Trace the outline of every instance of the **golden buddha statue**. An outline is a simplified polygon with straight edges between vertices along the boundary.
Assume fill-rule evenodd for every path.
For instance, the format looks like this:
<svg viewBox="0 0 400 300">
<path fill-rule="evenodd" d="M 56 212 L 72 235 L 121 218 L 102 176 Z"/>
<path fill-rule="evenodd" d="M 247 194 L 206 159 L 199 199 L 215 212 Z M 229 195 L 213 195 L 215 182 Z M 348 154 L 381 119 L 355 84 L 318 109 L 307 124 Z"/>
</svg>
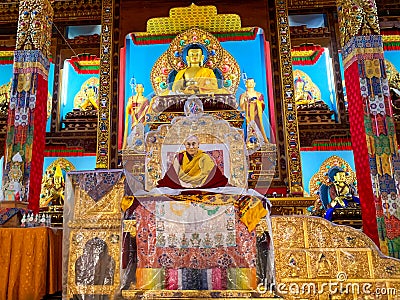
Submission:
<svg viewBox="0 0 400 300">
<path fill-rule="evenodd" d="M 176 74 L 172 87 L 172 91 L 175 92 L 187 94 L 203 94 L 214 93 L 224 91 L 218 87 L 218 81 L 212 69 L 203 66 L 204 58 L 203 49 L 198 44 L 193 44 L 188 47 L 187 53 L 186 60 L 187 67 L 181 70 Z"/>
<path fill-rule="evenodd" d="M 124 132 L 123 149 L 127 148 L 127 141 L 129 122 L 129 115 L 131 118 L 131 130 L 139 123 L 143 123 L 145 126 L 146 120 L 146 114 L 149 107 L 149 100 L 143 96 L 144 89 L 143 84 L 137 84 L 135 88 L 136 95 L 132 96 L 129 98 L 125 113 L 125 123 Z"/>
<path fill-rule="evenodd" d="M 249 127 L 252 121 L 256 124 L 262 135 L 264 142 L 268 141 L 263 124 L 263 112 L 265 107 L 264 98 L 263 94 L 255 90 L 256 83 L 253 78 L 248 78 L 245 83 L 246 89 L 244 93 L 240 95 L 239 105 L 240 109 L 246 112 L 246 123 Z"/>
</svg>

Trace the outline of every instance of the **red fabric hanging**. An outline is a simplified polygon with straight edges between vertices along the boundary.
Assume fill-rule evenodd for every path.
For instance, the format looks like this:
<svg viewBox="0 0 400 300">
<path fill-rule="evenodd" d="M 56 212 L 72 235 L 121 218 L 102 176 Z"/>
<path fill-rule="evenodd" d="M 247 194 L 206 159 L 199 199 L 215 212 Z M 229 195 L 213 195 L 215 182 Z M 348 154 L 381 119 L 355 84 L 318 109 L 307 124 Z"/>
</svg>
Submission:
<svg viewBox="0 0 400 300">
<path fill-rule="evenodd" d="M 346 82 L 346 86 L 348 98 L 348 106 L 351 136 L 353 149 L 354 153 L 358 153 L 354 157 L 358 185 L 358 191 L 360 199 L 360 204 L 362 213 L 363 229 L 364 233 L 368 235 L 376 244 L 379 248 L 379 240 L 377 228 L 376 212 L 375 203 L 379 201 L 375 196 L 372 188 L 371 173 L 369 161 L 369 157 L 366 139 L 366 135 L 364 121 L 364 100 L 361 95 L 358 61 L 354 61 L 344 72 Z"/>
</svg>

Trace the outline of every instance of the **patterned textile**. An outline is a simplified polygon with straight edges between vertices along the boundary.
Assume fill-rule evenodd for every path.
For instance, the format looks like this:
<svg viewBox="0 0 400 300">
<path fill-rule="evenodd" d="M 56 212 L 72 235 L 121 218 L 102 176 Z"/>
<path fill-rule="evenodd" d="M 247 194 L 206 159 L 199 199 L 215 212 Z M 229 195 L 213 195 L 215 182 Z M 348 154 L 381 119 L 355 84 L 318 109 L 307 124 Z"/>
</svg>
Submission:
<svg viewBox="0 0 400 300">
<path fill-rule="evenodd" d="M 123 170 L 106 170 L 102 171 L 96 170 L 97 171 L 83 172 L 70 172 L 68 173 L 72 180 L 74 184 L 79 186 L 82 189 L 95 201 L 99 200 L 112 189 L 114 185 L 118 182 L 123 174 Z"/>
<path fill-rule="evenodd" d="M 138 268 L 172 268 L 176 269 L 185 268 L 201 269 L 224 268 L 255 268 L 256 262 L 256 236 L 254 231 L 249 232 L 244 224 L 239 220 L 237 209 L 235 209 L 236 246 L 227 247 L 195 248 L 157 247 L 157 233 L 156 215 L 154 214 L 156 207 L 157 198 L 153 198 L 154 200 L 147 200 L 144 206 L 141 202 L 136 209 L 137 223 L 137 244 Z"/>
<path fill-rule="evenodd" d="M 155 289 L 159 290 L 163 289 L 172 290 L 224 290 L 228 289 L 233 290 L 248 290 L 255 289 L 257 285 L 256 272 L 256 268 L 219 268 L 205 269 L 183 268 L 178 269 L 172 268 L 138 268 L 136 272 L 137 281 L 136 286 L 139 289 Z"/>
<path fill-rule="evenodd" d="M 0 228 L 0 243 L 1 247 L 0 256 L 1 267 L 0 278 L 0 299 L 20 300 L 31 299 L 42 299 L 47 294 L 52 294 L 62 289 L 61 271 L 62 243 L 62 230 L 56 230 L 45 227 L 37 227 L 35 228 Z"/>
<path fill-rule="evenodd" d="M 204 248 L 236 246 L 235 213 L 233 205 L 219 206 L 213 206 L 185 201 L 156 201 L 156 229 L 157 247 L 197 248 Z"/>
<path fill-rule="evenodd" d="M 348 106 L 350 125 L 351 123 L 350 130 L 352 139 L 353 151 L 358 154 L 354 158 L 357 171 L 357 182 L 358 186 L 363 187 L 358 189 L 362 213 L 363 227 L 364 232 L 376 243 L 379 245 L 379 240 L 377 230 L 377 222 L 375 210 L 375 203 L 380 200 L 374 198 L 374 193 L 372 189 L 372 185 L 370 171 L 370 159 L 376 161 L 376 158 L 369 156 L 366 135 L 366 128 L 364 124 L 364 103 L 360 88 L 359 71 L 358 61 L 354 61 L 345 71 L 346 86 L 349 100 Z"/>
<path fill-rule="evenodd" d="M 26 210 L 21 208 L 1 208 L 0 211 L 0 225 L 2 225 L 4 224 L 19 212 L 22 214 L 26 212 Z"/>
<path fill-rule="evenodd" d="M 394 215 L 389 215 L 391 216 L 386 220 L 385 219 L 386 223 L 387 237 L 390 239 L 394 239 L 400 236 L 400 220 L 393 216 Z"/>
<path fill-rule="evenodd" d="M 241 221 L 245 224 L 249 232 L 253 231 L 256 227 L 260 220 L 267 215 L 267 211 L 264 207 L 262 202 L 256 197 L 244 196 L 237 204 L 239 211 L 239 217 Z"/>
<path fill-rule="evenodd" d="M 345 76 L 349 102 L 349 113 L 351 128 L 352 142 L 354 149 L 358 154 L 355 158 L 358 185 L 363 189 L 359 189 L 360 195 L 364 230 L 376 243 L 380 244 L 382 252 L 396 257 L 400 257 L 400 243 L 397 242 L 400 238 L 398 217 L 400 213 L 397 204 L 399 200 L 398 192 L 399 178 L 397 145 L 390 99 L 390 91 L 384 63 L 382 38 L 379 34 L 375 36 L 354 36 L 343 48 L 343 54 L 345 69 Z M 367 144 L 362 139 L 366 137 Z M 358 86 L 355 78 L 358 78 Z M 368 151 L 368 155 L 364 152 Z"/>
<path fill-rule="evenodd" d="M 156 195 L 158 200 L 168 201 L 175 200 L 183 202 L 187 202 L 189 201 L 213 206 L 220 205 L 234 204 L 238 209 L 240 219 L 247 227 L 249 231 L 252 231 L 261 219 L 267 215 L 267 211 L 264 207 L 263 201 L 259 198 L 254 196 L 246 195 L 213 194 L 212 193 L 196 191 L 196 194 L 167 195 L 169 196 Z M 137 200 L 146 206 L 149 200 L 153 199 L 153 197 L 144 196 L 137 197 Z M 124 207 L 132 205 L 133 201 L 132 196 L 127 196 L 123 198 Z M 209 208 L 210 212 L 213 209 Z"/>
<path fill-rule="evenodd" d="M 37 213 L 39 210 L 39 199 L 44 156 L 45 136 L 45 131 L 48 87 L 47 76 L 50 63 L 40 50 L 19 50 L 14 52 L 13 78 L 12 81 L 12 96 L 10 100 L 7 127 L 7 135 L 6 144 L 8 156 L 6 162 L 4 173 L 5 183 L 4 181 L 5 192 L 8 196 L 9 200 L 20 200 L 29 202 L 28 208 Z M 18 152 L 21 157 L 21 163 L 15 163 L 11 160 Z M 23 173 L 19 178 L 14 178 L 13 172 L 18 171 Z M 15 182 L 22 187 L 15 191 Z"/>
<path fill-rule="evenodd" d="M 37 77 L 36 104 L 35 110 L 32 119 L 32 126 L 31 130 L 33 137 L 28 137 L 27 140 L 34 139 L 31 146 L 35 154 L 31 151 L 31 157 L 29 157 L 30 164 L 29 187 L 29 193 L 28 197 L 29 205 L 28 207 L 37 213 L 39 210 L 39 203 L 43 170 L 45 139 L 45 131 L 47 119 L 47 102 L 48 84 L 47 79 L 44 79 L 39 73 Z M 28 163 L 28 158 L 26 154 L 26 160 Z"/>
</svg>

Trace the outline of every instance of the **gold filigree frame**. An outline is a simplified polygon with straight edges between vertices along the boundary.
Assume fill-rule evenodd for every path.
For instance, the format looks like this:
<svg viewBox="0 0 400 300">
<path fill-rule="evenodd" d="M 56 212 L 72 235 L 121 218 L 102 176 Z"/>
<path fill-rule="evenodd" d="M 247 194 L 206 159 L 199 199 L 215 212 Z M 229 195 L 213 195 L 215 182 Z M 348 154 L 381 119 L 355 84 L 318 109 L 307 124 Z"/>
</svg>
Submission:
<svg viewBox="0 0 400 300">
<path fill-rule="evenodd" d="M 73 295 L 96 294 L 108 294 L 112 300 L 114 293 L 120 288 L 120 274 L 121 236 L 122 228 L 120 203 L 124 193 L 124 176 L 114 185 L 110 191 L 97 201 L 93 199 L 83 190 L 79 186 L 75 186 L 73 213 L 73 219 L 68 222 L 68 226 L 70 230 L 68 238 L 69 242 L 69 252 L 67 285 L 67 293 L 68 299 L 72 299 Z M 109 254 L 115 262 L 114 280 L 112 285 L 89 285 L 85 286 L 76 284 L 75 265 L 77 260 L 83 253 L 86 242 L 96 237 L 106 242 Z"/>
<path fill-rule="evenodd" d="M 69 240 L 70 244 L 70 249 L 68 267 L 68 290 L 67 288 L 68 299 L 72 299 L 74 295 L 91 295 L 95 294 L 100 295 L 109 295 L 110 299 L 114 299 L 113 296 L 120 286 L 120 257 L 121 253 L 120 244 L 120 237 L 121 233 L 119 229 L 95 229 L 71 229 Z M 75 266 L 77 261 L 83 254 L 86 243 L 90 240 L 95 238 L 98 238 L 106 242 L 108 250 L 108 255 L 111 256 L 115 263 L 114 279 L 113 284 L 107 285 L 76 285 Z"/>
<path fill-rule="evenodd" d="M 175 118 L 171 124 L 161 125 L 157 131 L 149 132 L 146 138 L 146 151 L 147 155 L 146 162 L 146 189 L 149 190 L 155 187 L 162 174 L 162 155 L 163 147 L 167 145 L 174 145 L 178 147 L 184 144 L 185 139 L 192 135 L 196 135 L 199 139 L 201 144 L 224 144 L 229 151 L 229 163 L 230 175 L 229 182 L 232 186 L 247 188 L 247 159 L 243 134 L 242 130 L 231 126 L 227 121 L 215 118 L 209 114 L 197 117 L 181 117 Z"/>
</svg>

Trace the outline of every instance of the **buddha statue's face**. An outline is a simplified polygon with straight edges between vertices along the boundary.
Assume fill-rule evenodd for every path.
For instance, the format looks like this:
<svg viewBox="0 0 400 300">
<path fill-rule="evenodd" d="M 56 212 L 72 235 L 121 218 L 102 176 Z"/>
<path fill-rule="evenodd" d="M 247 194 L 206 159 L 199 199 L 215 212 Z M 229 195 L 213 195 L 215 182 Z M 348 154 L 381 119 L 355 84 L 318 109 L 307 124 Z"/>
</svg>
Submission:
<svg viewBox="0 0 400 300">
<path fill-rule="evenodd" d="M 255 83 L 254 79 L 248 79 L 246 82 L 246 87 L 249 88 L 253 88 L 255 87 Z"/>
<path fill-rule="evenodd" d="M 189 49 L 188 52 L 188 54 L 186 58 L 189 66 L 194 65 L 201 65 L 201 63 L 204 58 L 204 57 L 202 54 L 202 50 L 200 49 Z"/>
<path fill-rule="evenodd" d="M 195 137 L 190 137 L 190 138 L 186 140 L 184 145 L 185 145 L 186 150 L 190 155 L 194 156 L 197 152 L 199 148 L 199 142 L 197 138 Z"/>
<path fill-rule="evenodd" d="M 337 182 L 345 182 L 346 178 L 346 173 L 342 171 L 338 172 L 337 172 L 334 177 L 334 180 Z"/>
<path fill-rule="evenodd" d="M 142 94 L 144 92 L 144 88 L 142 84 L 137 84 L 136 88 L 136 92 L 139 94 Z"/>
</svg>

